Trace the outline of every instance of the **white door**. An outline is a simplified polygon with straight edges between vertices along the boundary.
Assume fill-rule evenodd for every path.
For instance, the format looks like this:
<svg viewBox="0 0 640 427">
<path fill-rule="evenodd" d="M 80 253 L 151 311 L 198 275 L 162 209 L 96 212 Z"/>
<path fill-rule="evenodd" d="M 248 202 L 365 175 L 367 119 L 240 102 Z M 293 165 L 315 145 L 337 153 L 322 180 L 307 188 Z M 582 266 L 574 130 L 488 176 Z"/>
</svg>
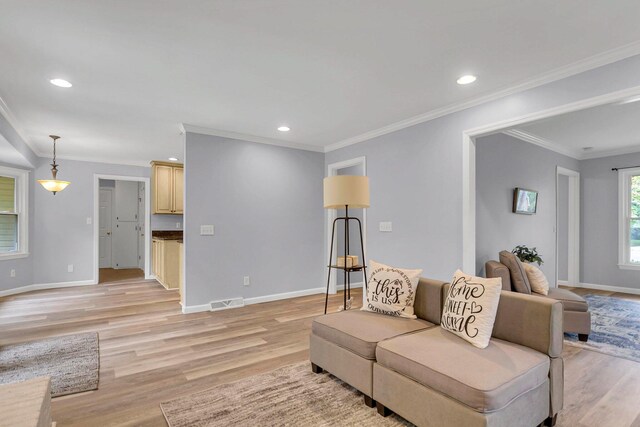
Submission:
<svg viewBox="0 0 640 427">
<path fill-rule="evenodd" d="M 145 183 L 139 181 L 138 186 L 138 266 L 140 269 L 144 269 L 145 257 L 145 190 Z"/>
<path fill-rule="evenodd" d="M 112 205 L 113 191 L 110 189 L 100 189 L 99 200 L 99 268 L 112 268 Z"/>
<path fill-rule="evenodd" d="M 139 264 L 138 253 L 138 182 L 134 181 L 118 181 L 115 182 L 114 207 L 114 213 L 115 219 L 113 222 L 112 264 L 113 268 L 137 268 Z"/>
<path fill-rule="evenodd" d="M 115 211 L 116 221 L 138 222 L 138 182 L 134 181 L 121 181 L 119 180 L 115 182 Z"/>
</svg>

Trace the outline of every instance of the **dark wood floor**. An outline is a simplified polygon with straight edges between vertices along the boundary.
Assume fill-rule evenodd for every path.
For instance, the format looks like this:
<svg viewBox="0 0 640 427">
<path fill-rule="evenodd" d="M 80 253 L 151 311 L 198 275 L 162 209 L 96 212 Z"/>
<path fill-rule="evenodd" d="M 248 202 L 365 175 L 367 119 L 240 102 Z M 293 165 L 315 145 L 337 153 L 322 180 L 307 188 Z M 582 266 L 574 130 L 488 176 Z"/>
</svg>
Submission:
<svg viewBox="0 0 640 427">
<path fill-rule="evenodd" d="M 308 359 L 308 336 L 312 319 L 323 312 L 324 296 L 315 295 L 212 313 L 181 314 L 177 290 L 166 290 L 155 281 L 132 282 L 40 291 L 0 298 L 0 345 L 86 331 L 98 331 L 100 335 L 101 364 L 99 390 L 53 399 L 53 416 L 60 426 L 166 426 L 159 406 L 160 402 L 176 397 Z M 559 426 L 640 426 L 640 363 L 566 346 L 565 352 L 566 370 L 565 408 L 559 419 Z M 340 304 L 341 294 L 331 298 L 332 310 Z M 354 292 L 356 302 L 361 299 L 360 290 Z"/>
<path fill-rule="evenodd" d="M 126 281 L 130 281 L 135 279 L 144 280 L 144 270 L 137 268 L 125 269 L 99 268 L 99 283 L 116 283 Z"/>
</svg>

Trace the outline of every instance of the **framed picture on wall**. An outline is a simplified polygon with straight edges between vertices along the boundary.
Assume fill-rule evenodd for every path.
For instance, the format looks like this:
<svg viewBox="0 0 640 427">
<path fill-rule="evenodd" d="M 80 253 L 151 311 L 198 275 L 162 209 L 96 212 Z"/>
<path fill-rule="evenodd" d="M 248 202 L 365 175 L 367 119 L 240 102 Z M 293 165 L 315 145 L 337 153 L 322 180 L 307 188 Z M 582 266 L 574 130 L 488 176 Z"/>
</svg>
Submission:
<svg viewBox="0 0 640 427">
<path fill-rule="evenodd" d="M 538 193 L 537 191 L 520 188 L 514 188 L 513 213 L 520 214 L 532 215 L 536 213 L 537 209 Z"/>
</svg>

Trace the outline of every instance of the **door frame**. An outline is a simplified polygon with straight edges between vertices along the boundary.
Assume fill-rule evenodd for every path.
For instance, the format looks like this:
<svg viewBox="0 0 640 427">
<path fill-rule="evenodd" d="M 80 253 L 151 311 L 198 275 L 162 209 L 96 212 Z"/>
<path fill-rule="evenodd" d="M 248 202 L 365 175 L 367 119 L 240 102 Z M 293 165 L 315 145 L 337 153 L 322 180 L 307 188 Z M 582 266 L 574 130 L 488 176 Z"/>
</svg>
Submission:
<svg viewBox="0 0 640 427">
<path fill-rule="evenodd" d="M 565 104 L 516 117 L 507 119 L 466 130 L 462 132 L 462 248 L 462 262 L 464 271 L 472 272 L 476 270 L 476 138 L 484 136 L 519 125 L 534 121 L 616 102 L 621 101 L 630 97 L 640 95 L 640 85 L 629 88 Z"/>
<path fill-rule="evenodd" d="M 111 210 L 111 243 L 110 266 L 107 268 L 112 268 L 113 264 L 112 253 L 113 255 L 112 245 L 113 247 L 113 213 L 114 199 L 113 201 L 114 193 L 114 188 L 100 187 L 98 191 L 109 191 L 111 194 L 111 202 L 110 206 Z M 96 219 L 98 223 L 98 232 L 100 231 L 99 216 L 99 210 Z M 99 263 L 99 256 L 100 254 L 98 245 L 98 265 Z M 99 192 L 98 195 L 99 197 Z M 98 201 L 99 203 L 99 198 Z M 98 237 L 99 239 L 99 234 Z"/>
<path fill-rule="evenodd" d="M 94 174 L 94 207 L 93 211 L 94 245 L 94 255 L 93 264 L 94 276 L 93 280 L 96 285 L 99 280 L 99 194 L 100 188 L 99 183 L 99 179 L 141 182 L 145 183 L 145 250 L 144 257 L 145 255 L 144 269 L 145 279 L 151 279 L 153 278 L 150 266 L 151 225 L 150 190 L 150 178 L 146 177 Z"/>
<path fill-rule="evenodd" d="M 580 283 L 580 173 L 573 170 L 557 166 L 556 177 L 556 269 L 556 287 L 558 282 L 559 252 L 559 238 L 558 233 L 559 217 L 558 213 L 559 201 L 558 195 L 559 189 L 560 176 L 564 176 L 568 177 L 568 274 L 567 281 L 571 284 L 576 284 Z"/>
<path fill-rule="evenodd" d="M 338 175 L 338 171 L 345 168 L 362 165 L 364 176 L 367 176 L 366 160 L 366 156 L 362 156 L 347 160 L 329 164 L 327 168 L 327 177 Z M 326 240 L 327 238 L 326 266 L 330 265 L 331 261 L 329 257 L 331 249 L 331 238 L 333 221 L 337 218 L 337 209 L 327 209 L 328 213 L 327 217 Z M 363 209 L 362 225 L 363 231 L 363 238 L 364 252 L 362 261 L 366 266 L 367 240 L 367 209 Z M 336 274 L 333 274 L 330 279 L 329 286 L 329 293 L 333 294 L 337 294 L 337 279 Z M 334 251 L 337 247 L 337 241 L 334 241 Z M 328 274 L 329 267 L 327 267 L 324 273 Z M 363 300 L 367 296 L 363 294 Z"/>
</svg>

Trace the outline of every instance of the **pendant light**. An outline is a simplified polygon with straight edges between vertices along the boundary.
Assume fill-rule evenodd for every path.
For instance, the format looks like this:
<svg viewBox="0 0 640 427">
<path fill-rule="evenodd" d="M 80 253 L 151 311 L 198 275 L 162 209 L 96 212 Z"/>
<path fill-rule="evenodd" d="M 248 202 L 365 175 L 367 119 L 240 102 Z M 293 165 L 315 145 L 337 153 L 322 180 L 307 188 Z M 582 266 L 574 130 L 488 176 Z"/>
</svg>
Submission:
<svg viewBox="0 0 640 427">
<path fill-rule="evenodd" d="M 51 165 L 52 167 L 51 171 L 53 179 L 45 180 L 37 180 L 46 190 L 52 192 L 54 196 L 56 193 L 65 189 L 71 182 L 65 181 L 57 180 L 57 173 L 56 154 L 56 141 L 61 137 L 54 135 L 48 135 L 53 141 L 53 161 Z"/>
</svg>

